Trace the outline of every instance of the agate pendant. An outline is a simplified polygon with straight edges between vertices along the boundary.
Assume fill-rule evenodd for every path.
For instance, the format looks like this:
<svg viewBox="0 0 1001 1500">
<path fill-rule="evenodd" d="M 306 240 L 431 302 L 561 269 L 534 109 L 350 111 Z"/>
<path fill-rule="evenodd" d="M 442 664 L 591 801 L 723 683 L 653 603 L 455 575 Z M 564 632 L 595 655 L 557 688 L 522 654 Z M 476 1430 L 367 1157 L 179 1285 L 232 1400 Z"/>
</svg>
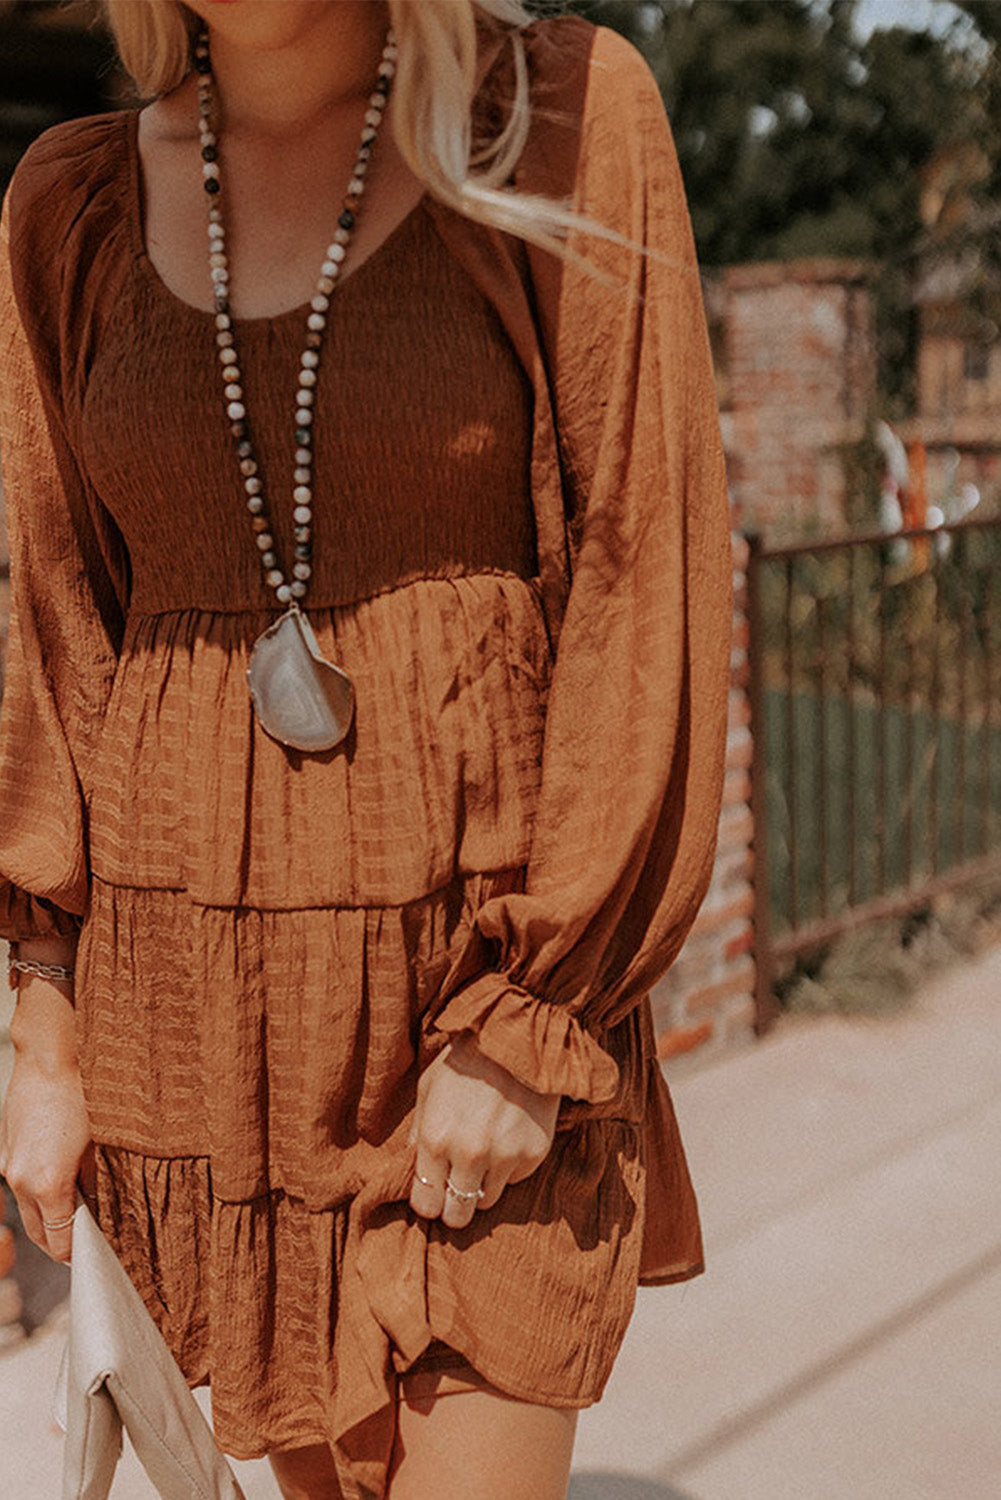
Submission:
<svg viewBox="0 0 1001 1500">
<path fill-rule="evenodd" d="M 246 675 L 256 715 L 265 731 L 280 743 L 305 751 L 320 751 L 335 748 L 348 735 L 354 712 L 354 689 L 349 675 L 320 654 L 314 631 L 296 601 L 254 641 Z"/>
</svg>

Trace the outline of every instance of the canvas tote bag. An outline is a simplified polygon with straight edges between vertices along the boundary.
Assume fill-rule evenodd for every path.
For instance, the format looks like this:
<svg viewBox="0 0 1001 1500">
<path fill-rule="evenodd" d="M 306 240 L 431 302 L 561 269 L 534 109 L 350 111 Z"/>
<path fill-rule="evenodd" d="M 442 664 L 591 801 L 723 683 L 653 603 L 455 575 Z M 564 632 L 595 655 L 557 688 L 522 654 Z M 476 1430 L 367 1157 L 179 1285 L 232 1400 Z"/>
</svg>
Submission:
<svg viewBox="0 0 1001 1500">
<path fill-rule="evenodd" d="M 69 1329 L 53 1397 L 53 1414 L 65 1433 L 62 1500 L 106 1500 L 121 1453 L 124 1427 L 156 1492 L 165 1500 L 244 1500 L 243 1493 L 222 1453 L 217 1448 L 209 1426 L 182 1373 L 128 1275 L 81 1197 L 73 1218 Z"/>
</svg>

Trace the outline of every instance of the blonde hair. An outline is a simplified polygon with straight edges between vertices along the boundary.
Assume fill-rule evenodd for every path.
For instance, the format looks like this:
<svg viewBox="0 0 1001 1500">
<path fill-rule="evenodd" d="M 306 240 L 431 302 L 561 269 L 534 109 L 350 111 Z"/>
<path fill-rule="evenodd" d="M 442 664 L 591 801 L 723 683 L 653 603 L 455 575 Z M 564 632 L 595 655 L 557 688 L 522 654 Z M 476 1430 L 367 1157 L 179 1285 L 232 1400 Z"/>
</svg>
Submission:
<svg viewBox="0 0 1001 1500">
<path fill-rule="evenodd" d="M 398 41 L 397 71 L 393 82 L 395 141 L 407 165 L 437 199 L 468 217 L 533 242 L 614 285 L 619 283 L 564 243 L 568 229 L 580 229 L 637 250 L 645 248 L 561 200 L 502 188 L 525 146 L 530 124 L 529 80 L 521 29 L 536 18 L 517 0 L 388 0 L 391 24 Z M 103 0 L 104 10 L 121 60 L 143 98 L 155 98 L 178 87 L 191 68 L 191 40 L 202 20 L 180 0 Z M 506 30 L 514 61 L 515 93 L 508 122 L 494 139 L 474 151 L 471 126 L 480 27 L 499 35 Z"/>
</svg>

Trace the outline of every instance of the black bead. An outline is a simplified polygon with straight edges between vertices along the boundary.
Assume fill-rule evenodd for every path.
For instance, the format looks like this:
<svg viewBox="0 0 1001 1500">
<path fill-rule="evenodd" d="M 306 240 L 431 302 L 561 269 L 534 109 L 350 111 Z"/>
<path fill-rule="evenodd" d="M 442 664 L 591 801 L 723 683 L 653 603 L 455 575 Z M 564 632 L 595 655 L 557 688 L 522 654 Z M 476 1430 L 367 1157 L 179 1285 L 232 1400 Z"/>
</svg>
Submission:
<svg viewBox="0 0 1001 1500">
<path fill-rule="evenodd" d="M 196 56 L 194 62 L 195 70 L 202 75 L 207 75 L 211 73 L 211 59 L 207 56 L 202 57 Z"/>
<path fill-rule="evenodd" d="M 311 447 L 311 432 L 309 428 L 302 427 L 296 429 L 295 435 L 298 446 L 307 447 Z"/>
<path fill-rule="evenodd" d="M 218 156 L 218 151 L 216 146 L 212 145 L 205 145 L 201 151 L 201 156 L 204 161 L 209 162 L 213 162 L 217 160 Z"/>
<path fill-rule="evenodd" d="M 294 526 L 294 537 L 296 542 L 301 544 L 308 541 L 310 537 L 310 526 Z"/>
<path fill-rule="evenodd" d="M 249 429 L 246 421 L 242 419 L 231 423 L 231 432 L 235 439 L 243 439 L 247 436 Z"/>
<path fill-rule="evenodd" d="M 385 95 L 389 92 L 391 81 L 387 75 L 380 75 L 377 79 L 373 87 L 373 91 Z"/>
<path fill-rule="evenodd" d="M 238 444 L 237 451 L 240 458 L 249 458 L 253 456 L 253 450 L 250 442 L 245 439 Z"/>
<path fill-rule="evenodd" d="M 346 230 L 353 229 L 355 222 L 355 214 L 350 210 L 346 209 L 341 212 L 338 218 L 338 223 L 340 227 Z"/>
<path fill-rule="evenodd" d="M 294 553 L 296 560 L 303 561 L 309 560 L 312 555 L 312 546 L 305 542 L 295 546 Z"/>
<path fill-rule="evenodd" d="M 214 195 L 220 191 L 220 183 L 217 179 L 210 177 L 204 180 L 204 188 L 207 193 Z"/>
</svg>

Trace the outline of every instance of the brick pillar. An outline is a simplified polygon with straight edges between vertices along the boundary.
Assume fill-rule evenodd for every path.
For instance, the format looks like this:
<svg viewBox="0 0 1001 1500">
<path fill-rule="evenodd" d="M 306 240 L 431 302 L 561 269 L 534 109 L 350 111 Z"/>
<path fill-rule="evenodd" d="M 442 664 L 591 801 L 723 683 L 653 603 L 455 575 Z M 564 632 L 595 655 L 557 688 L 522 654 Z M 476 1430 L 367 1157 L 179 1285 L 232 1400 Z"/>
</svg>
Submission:
<svg viewBox="0 0 1001 1500">
<path fill-rule="evenodd" d="M 754 1017 L 753 906 L 753 827 L 750 772 L 752 748 L 748 689 L 747 544 L 741 536 L 733 537 L 735 597 L 726 768 L 717 852 L 710 888 L 687 941 L 671 969 L 650 994 L 659 1054 L 665 1060 L 696 1049 L 713 1050 L 752 1038 Z"/>
</svg>

